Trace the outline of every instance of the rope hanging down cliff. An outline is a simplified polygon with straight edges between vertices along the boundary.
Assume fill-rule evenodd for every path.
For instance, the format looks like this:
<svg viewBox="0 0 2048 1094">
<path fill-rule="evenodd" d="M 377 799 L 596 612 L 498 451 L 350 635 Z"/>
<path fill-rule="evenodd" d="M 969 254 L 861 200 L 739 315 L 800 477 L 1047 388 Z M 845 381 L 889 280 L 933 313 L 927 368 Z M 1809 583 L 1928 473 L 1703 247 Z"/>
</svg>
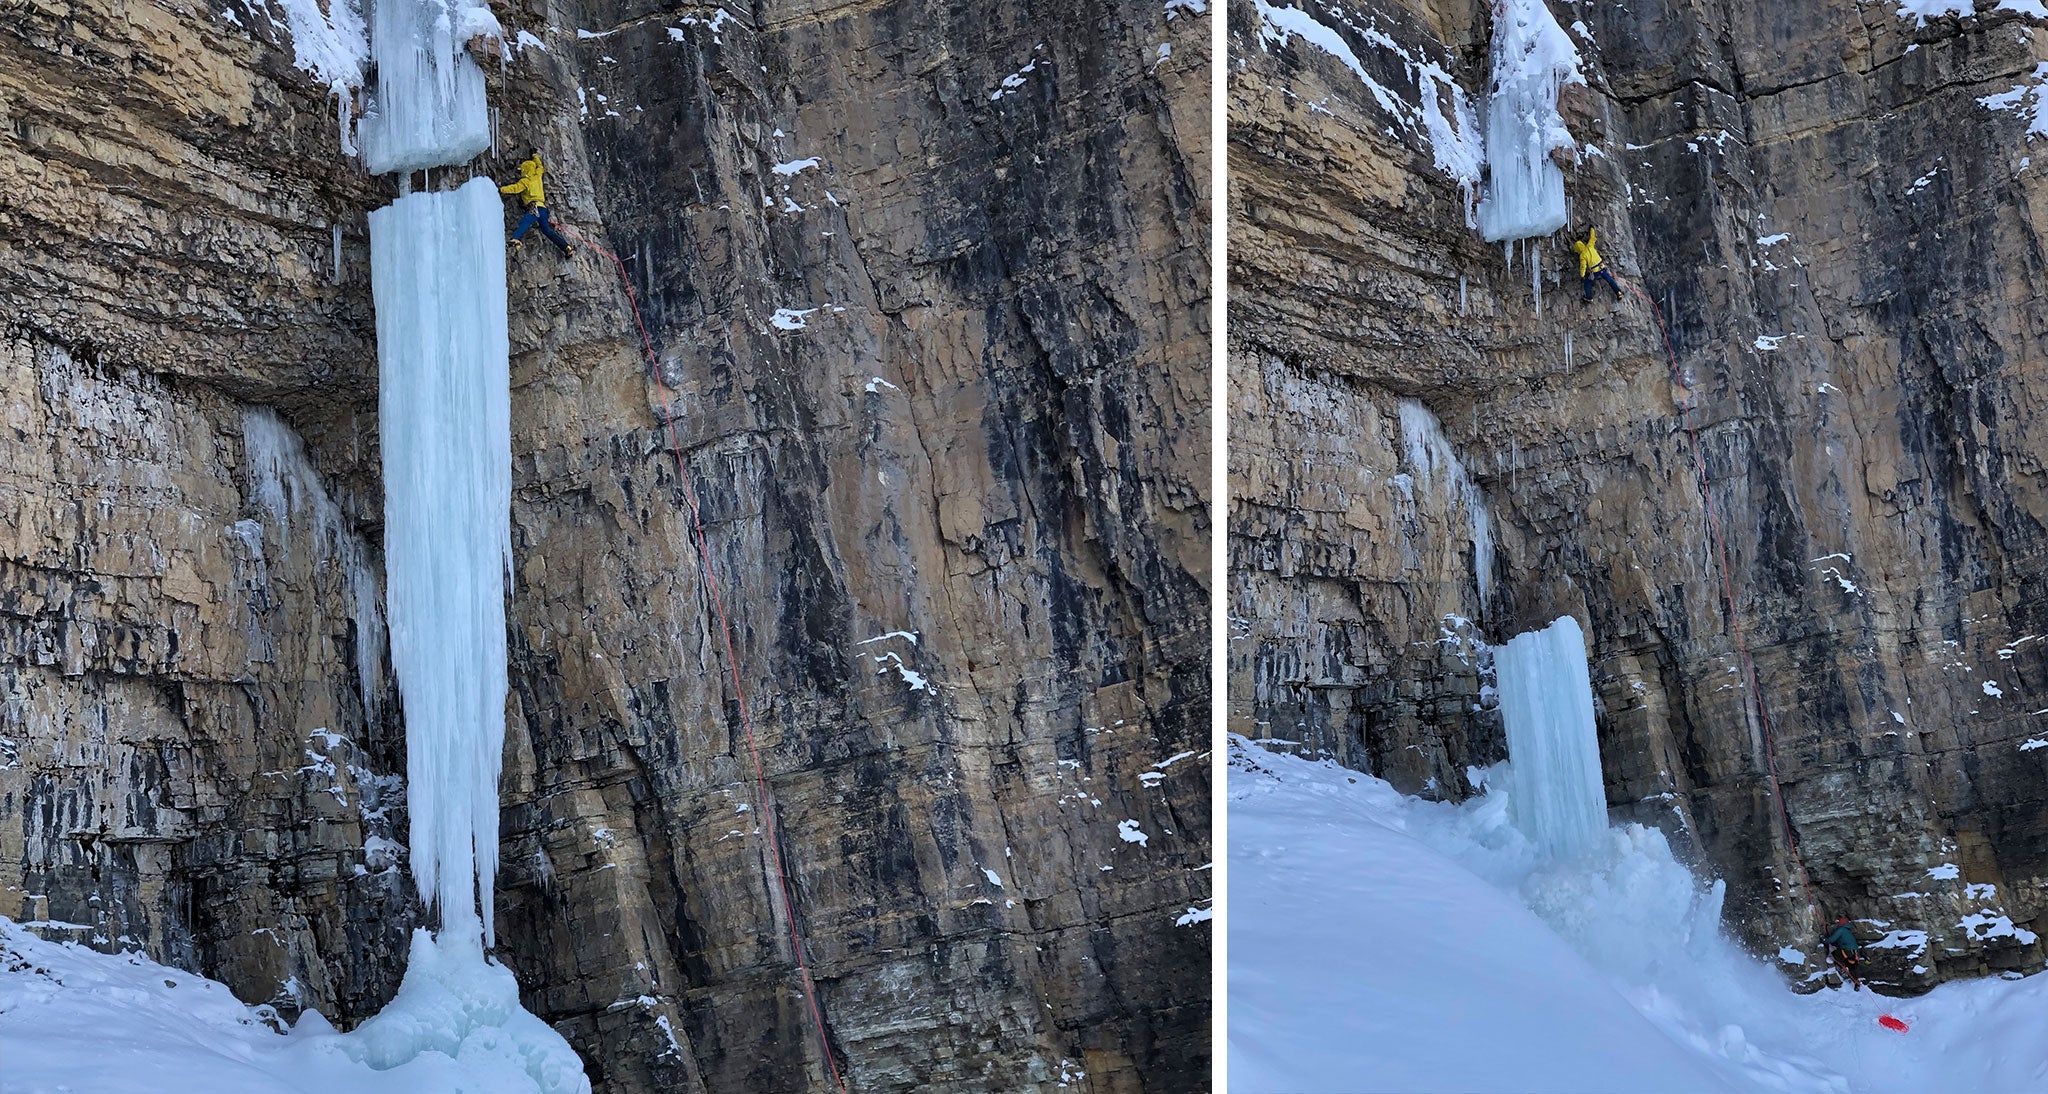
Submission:
<svg viewBox="0 0 2048 1094">
<path fill-rule="evenodd" d="M 1814 896 L 1787 805 L 1776 765 L 1774 735 L 1765 697 L 1758 685 L 1753 660 L 1746 645 L 1721 522 L 1712 500 L 1707 469 L 1688 398 L 1679 402 L 1682 421 L 1688 436 L 1698 476 L 1700 497 L 1715 547 L 1732 636 L 1745 687 L 1753 698 L 1763 739 L 1766 768 L 1790 854 L 1807 902 L 1808 912 L 1818 924 L 1826 925 Z M 1674 385 L 1682 391 L 1689 391 L 1659 304 L 1635 283 L 1623 280 L 1625 287 L 1648 305 L 1661 333 Z"/>
<path fill-rule="evenodd" d="M 847 1087 L 839 1071 L 807 962 L 805 942 L 797 920 L 792 893 L 783 861 L 763 767 L 755 741 L 750 711 L 732 639 L 731 626 L 712 565 L 700 506 L 675 428 L 672 393 L 663 377 L 627 271 L 619 256 L 567 226 L 561 226 L 572 238 L 613 261 L 618 271 L 643 345 L 650 376 L 660 397 L 669 447 L 690 513 L 692 538 L 697 550 L 706 589 L 718 621 L 726 661 L 755 778 L 761 829 L 767 844 L 807 1008 L 813 1020 L 833 1089 L 846 1094 Z"/>
</svg>

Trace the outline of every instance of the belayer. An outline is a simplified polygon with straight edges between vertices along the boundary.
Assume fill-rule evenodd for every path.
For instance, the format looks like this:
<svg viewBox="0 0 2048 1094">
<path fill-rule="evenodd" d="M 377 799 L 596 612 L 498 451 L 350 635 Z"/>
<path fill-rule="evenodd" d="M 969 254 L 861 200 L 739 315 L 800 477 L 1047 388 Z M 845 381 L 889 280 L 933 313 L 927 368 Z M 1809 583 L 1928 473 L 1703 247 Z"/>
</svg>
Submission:
<svg viewBox="0 0 2048 1094">
<path fill-rule="evenodd" d="M 1578 256 L 1584 301 L 1590 303 L 1593 297 L 1595 279 L 1603 279 L 1612 290 L 1617 300 L 1622 299 L 1622 290 L 1612 275 L 1606 269 L 1604 260 L 1596 249 L 1597 228 L 1589 229 L 1588 237 L 1584 241 L 1574 240 L 1572 245 Z"/>
<path fill-rule="evenodd" d="M 1856 990 L 1860 991 L 1860 980 L 1855 971 L 1860 962 L 1860 948 L 1847 917 L 1839 917 L 1836 925 L 1823 941 L 1832 960 L 1850 980 Z"/>
<path fill-rule="evenodd" d="M 501 193 L 516 194 L 522 198 L 527 210 L 511 237 L 510 246 L 516 248 L 522 245 L 523 236 L 537 225 L 545 236 L 559 246 L 565 259 L 573 253 L 571 245 L 552 225 L 549 209 L 545 202 L 543 182 L 544 168 L 539 153 L 535 153 L 519 165 L 520 179 L 512 184 L 499 187 Z"/>
</svg>

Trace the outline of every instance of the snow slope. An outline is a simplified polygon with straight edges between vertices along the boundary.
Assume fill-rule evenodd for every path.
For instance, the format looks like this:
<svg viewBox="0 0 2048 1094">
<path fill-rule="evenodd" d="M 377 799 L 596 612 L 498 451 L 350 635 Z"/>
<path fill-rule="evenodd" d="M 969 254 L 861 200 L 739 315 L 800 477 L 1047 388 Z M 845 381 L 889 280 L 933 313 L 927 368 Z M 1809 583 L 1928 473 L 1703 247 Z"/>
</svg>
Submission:
<svg viewBox="0 0 2048 1094">
<path fill-rule="evenodd" d="M 579 1062 L 553 1030 L 520 1010 L 511 972 L 480 960 L 436 963 L 422 960 L 420 933 L 400 997 L 354 1035 L 340 1035 L 316 1012 L 307 1012 L 295 1027 L 286 1027 L 269 1007 L 244 1006 L 222 984 L 156 963 L 139 954 L 106 955 L 75 944 L 46 942 L 0 915 L 0 1094 L 187 1094 L 391 1094 L 395 1091 L 432 1091 L 441 1094 L 496 1094 L 585 1088 Z"/>
<path fill-rule="evenodd" d="M 1335 1091 L 1786 1091 L 1840 1094 L 2048 1090 L 2048 977 L 1950 983 L 1911 1001 L 1841 991 L 1795 996 L 1777 974 L 1730 943 L 1718 930 L 1721 886 L 1701 887 L 1672 857 L 1661 834 L 1635 825 L 1609 829 L 1610 847 L 1592 862 L 1548 867 L 1508 818 L 1506 765 L 1475 775 L 1489 791 L 1459 807 L 1407 798 L 1366 774 L 1288 756 L 1235 737 L 1230 765 L 1229 1078 L 1233 1093 Z M 1910 1023 L 1905 1035 L 1878 1026 L 1884 1012 Z"/>
</svg>

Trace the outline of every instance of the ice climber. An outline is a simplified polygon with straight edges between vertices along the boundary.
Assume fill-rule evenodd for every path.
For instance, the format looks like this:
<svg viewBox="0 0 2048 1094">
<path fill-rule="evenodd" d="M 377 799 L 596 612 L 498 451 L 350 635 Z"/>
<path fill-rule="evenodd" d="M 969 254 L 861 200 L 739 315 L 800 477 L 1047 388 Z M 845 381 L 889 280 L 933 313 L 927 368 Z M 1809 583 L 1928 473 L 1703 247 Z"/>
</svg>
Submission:
<svg viewBox="0 0 2048 1094">
<path fill-rule="evenodd" d="M 1574 240 L 1572 245 L 1579 258 L 1579 268 L 1585 302 L 1592 302 L 1595 279 L 1603 279 L 1612 290 L 1617 301 L 1623 296 L 1622 290 L 1612 275 L 1606 269 L 1604 260 L 1596 249 L 1597 229 L 1589 229 L 1588 237 L 1584 241 Z"/>
<path fill-rule="evenodd" d="M 1859 944 L 1854 934 L 1847 917 L 1839 917 L 1836 926 L 1824 939 L 1829 955 L 1851 981 L 1856 990 L 1860 990 L 1860 978 L 1856 975 L 1855 968 L 1860 962 Z"/>
<path fill-rule="evenodd" d="M 499 188 L 502 193 L 516 194 L 524 200 L 527 211 L 512 235 L 510 246 L 516 248 L 522 245 L 523 238 L 536 224 L 545 236 L 559 246 L 564 257 L 571 256 L 573 249 L 566 239 L 553 227 L 549 210 L 545 202 L 543 183 L 544 167 L 537 151 L 519 165 L 520 180 Z"/>
</svg>

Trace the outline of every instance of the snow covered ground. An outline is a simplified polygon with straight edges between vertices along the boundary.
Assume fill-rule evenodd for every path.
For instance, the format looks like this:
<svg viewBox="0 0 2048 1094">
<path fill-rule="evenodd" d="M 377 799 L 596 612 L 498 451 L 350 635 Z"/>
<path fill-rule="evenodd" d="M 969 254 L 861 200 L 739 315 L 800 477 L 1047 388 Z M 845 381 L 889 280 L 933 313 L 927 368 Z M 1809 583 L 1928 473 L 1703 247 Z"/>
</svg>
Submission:
<svg viewBox="0 0 2048 1094">
<path fill-rule="evenodd" d="M 223 985 L 131 954 L 105 955 L 80 946 L 43 941 L 7 917 L 0 917 L 0 1094 L 390 1094 L 409 1091 L 470 1094 L 589 1090 L 578 1060 L 553 1030 L 520 1009 L 512 974 L 473 955 L 449 961 L 422 934 L 418 936 L 399 997 L 355 1033 L 340 1035 L 314 1011 L 289 1028 L 267 1007 L 244 1006 Z"/>
<path fill-rule="evenodd" d="M 1950 983 L 1910 1001 L 1836 990 L 1798 997 L 1769 969 L 1719 933 L 1720 885 L 1703 888 L 1671 856 L 1662 834 L 1633 825 L 1610 829 L 1606 853 L 1572 867 L 1546 866 L 1508 817 L 1513 775 L 1506 764 L 1478 774 L 1489 791 L 1459 807 L 1406 797 L 1365 774 L 1272 751 L 1236 737 L 1229 776 L 1229 1080 L 1232 1093 L 1336 1091 L 1777 1091 L 1873 1094 L 1937 1091 L 2048 1091 L 2048 976 Z M 1876 1022 L 1885 1013 L 1906 1021 L 1910 1031 L 1895 1033 Z"/>
</svg>

